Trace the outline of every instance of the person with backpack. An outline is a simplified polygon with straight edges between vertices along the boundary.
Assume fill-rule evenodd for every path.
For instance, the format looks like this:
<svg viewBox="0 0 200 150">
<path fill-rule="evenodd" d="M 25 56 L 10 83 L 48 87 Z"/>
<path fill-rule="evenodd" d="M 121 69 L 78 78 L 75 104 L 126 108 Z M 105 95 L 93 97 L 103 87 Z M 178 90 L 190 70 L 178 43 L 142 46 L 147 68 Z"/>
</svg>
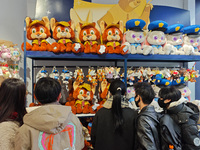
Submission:
<svg viewBox="0 0 200 150">
<path fill-rule="evenodd" d="M 188 102 L 187 101 L 184 97 L 182 97 L 181 93 L 178 89 L 173 86 L 167 86 L 169 87 L 164 87 L 160 89 L 159 94 L 158 104 L 164 109 L 163 114 L 164 114 L 160 119 L 160 126 L 161 140 L 162 150 L 172 149 L 177 150 L 200 150 L 200 139 L 198 133 L 197 122 L 199 118 L 199 112 L 198 108 L 195 104 Z"/>
<path fill-rule="evenodd" d="M 153 89 L 149 83 L 143 82 L 139 82 L 135 84 L 134 83 L 135 93 L 135 103 L 138 108 L 139 106 L 140 111 L 136 119 L 136 133 L 137 131 L 136 138 L 136 145 L 135 149 L 138 150 L 160 150 L 159 133 L 159 114 L 155 111 L 154 106 L 151 106 L 149 105 L 153 100 L 155 96 L 155 93 Z"/>
<path fill-rule="evenodd" d="M 36 99 L 43 105 L 41 107 L 37 108 L 30 112 L 25 115 L 23 119 L 24 123 L 19 129 L 15 139 L 15 150 L 47 150 L 45 149 L 52 150 L 81 150 L 84 146 L 84 139 L 82 131 L 82 126 L 79 120 L 72 112 L 70 107 L 61 105 L 59 102 L 61 95 L 61 87 L 60 83 L 56 80 L 52 78 L 47 77 L 43 77 L 38 80 L 34 90 Z"/>
</svg>

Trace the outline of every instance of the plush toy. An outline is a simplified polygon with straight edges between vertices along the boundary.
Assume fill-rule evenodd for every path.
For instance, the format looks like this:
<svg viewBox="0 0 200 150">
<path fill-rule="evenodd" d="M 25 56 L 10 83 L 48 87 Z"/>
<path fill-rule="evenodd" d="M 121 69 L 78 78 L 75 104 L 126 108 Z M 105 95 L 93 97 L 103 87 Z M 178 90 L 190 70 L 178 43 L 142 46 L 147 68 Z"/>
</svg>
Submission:
<svg viewBox="0 0 200 150">
<path fill-rule="evenodd" d="M 74 73 L 74 74 L 73 78 L 77 81 L 81 83 L 83 83 L 84 75 L 84 73 L 82 69 L 83 68 L 77 67 Z"/>
<path fill-rule="evenodd" d="M 165 33 L 166 33 L 167 43 L 168 44 L 172 45 L 172 49 L 170 54 L 173 55 L 184 55 L 185 53 L 183 47 L 183 32 L 182 34 L 181 30 L 183 27 L 183 25 L 181 24 L 175 24 L 173 25 L 168 27 Z"/>
<path fill-rule="evenodd" d="M 10 59 L 15 62 L 19 61 L 20 59 L 21 54 L 19 50 L 19 48 L 10 47 L 9 49 L 10 49 L 11 54 L 11 58 Z"/>
<path fill-rule="evenodd" d="M 89 82 L 93 85 L 97 85 L 97 78 L 96 80 L 97 76 L 96 71 L 93 67 L 89 67 L 88 71 L 88 75 L 86 76 Z"/>
<path fill-rule="evenodd" d="M 52 33 L 53 31 L 53 38 L 59 42 L 56 42 L 52 43 L 52 50 L 54 53 L 63 52 L 71 52 L 72 50 L 72 41 L 75 37 L 75 35 L 74 30 L 75 26 L 73 21 L 65 22 L 67 21 L 62 21 L 58 22 L 55 18 L 51 18 L 50 22 Z"/>
<path fill-rule="evenodd" d="M 105 67 L 104 69 L 105 71 L 106 79 L 113 79 L 114 77 L 115 68 L 113 67 Z"/>
<path fill-rule="evenodd" d="M 54 79 L 59 80 L 59 76 L 60 78 L 59 73 L 59 72 L 56 68 L 55 66 L 54 66 L 50 75 L 48 76 Z"/>
<path fill-rule="evenodd" d="M 2 45 L 4 46 L 1 46 L 0 54 L 0 58 L 4 61 L 6 61 L 10 59 L 11 58 L 11 54 L 10 49 L 9 50 L 6 46 Z"/>
<path fill-rule="evenodd" d="M 75 101 L 75 106 L 76 108 L 73 113 L 82 113 L 86 114 L 90 112 L 91 114 L 93 111 L 91 105 L 96 88 L 96 86 L 92 85 L 86 83 L 80 84 L 76 81 L 73 85 L 74 90 L 73 95 L 74 98 L 76 102 Z M 72 110 L 73 112 L 73 109 Z"/>
<path fill-rule="evenodd" d="M 186 55 L 200 55 L 200 53 L 198 47 L 200 44 L 200 34 L 199 36 L 200 29 L 200 25 L 193 25 L 186 27 L 183 29 L 183 33 L 187 35 L 184 38 L 184 45 L 183 47 Z"/>
<path fill-rule="evenodd" d="M 9 70 L 9 67 L 7 63 L 4 63 L 0 65 L 1 69 L 0 67 L 0 76 L 3 76 L 4 78 L 5 79 L 13 77 L 12 76 Z"/>
<path fill-rule="evenodd" d="M 124 44 L 121 48 L 121 42 L 123 39 L 123 31 L 124 27 L 122 21 L 120 21 L 116 24 L 112 24 L 108 25 L 103 21 L 101 21 L 100 25 L 101 29 L 103 42 L 106 44 L 106 53 L 110 53 L 110 54 L 114 53 L 119 54 L 126 54 L 128 51 L 128 49 Z"/>
<path fill-rule="evenodd" d="M 126 30 L 127 30 L 124 34 L 125 43 L 122 44 L 125 45 L 128 47 L 129 51 L 128 53 L 135 54 L 144 54 L 146 55 L 152 52 L 152 47 L 150 46 L 146 46 L 145 48 L 145 52 L 144 49 L 143 50 L 142 46 L 144 42 L 146 37 L 145 37 L 144 33 L 143 28 L 146 24 L 144 20 L 138 19 L 133 19 L 126 22 Z"/>
<path fill-rule="evenodd" d="M 36 77 L 36 82 L 41 78 L 49 76 L 48 75 L 48 73 L 46 69 L 45 70 L 45 66 L 43 66 L 37 74 Z"/>
<path fill-rule="evenodd" d="M 25 22 L 26 20 L 26 24 L 27 36 L 28 40 L 32 40 L 32 44 L 28 44 L 30 43 L 26 42 L 26 50 L 39 51 L 50 51 L 52 50 L 51 46 L 46 40 L 47 38 L 51 36 L 50 29 L 49 20 L 47 16 L 43 17 L 41 21 L 39 20 L 34 20 L 32 21 L 30 17 L 26 17 Z M 24 49 L 24 43 L 22 43 L 21 48 L 23 51 Z"/>
<path fill-rule="evenodd" d="M 100 33 L 95 22 L 91 22 L 93 23 L 84 23 L 86 24 L 79 23 L 80 27 L 79 38 L 82 43 L 83 43 L 84 47 L 84 53 L 98 53 L 96 52 L 100 49 L 98 49 L 98 45 L 100 38 Z"/>
<path fill-rule="evenodd" d="M 18 64 L 13 64 L 9 66 L 9 70 L 11 74 L 12 78 L 16 78 L 20 79 L 19 70 Z"/>
<path fill-rule="evenodd" d="M 160 54 L 164 55 L 165 54 L 169 55 L 172 49 L 172 45 L 166 44 L 166 38 L 164 33 L 167 29 L 168 24 L 165 21 L 159 20 L 155 21 L 154 21 L 150 23 L 148 27 L 149 31 L 147 34 L 147 43 L 151 45 L 153 49 L 153 53 L 156 54 Z"/>
</svg>

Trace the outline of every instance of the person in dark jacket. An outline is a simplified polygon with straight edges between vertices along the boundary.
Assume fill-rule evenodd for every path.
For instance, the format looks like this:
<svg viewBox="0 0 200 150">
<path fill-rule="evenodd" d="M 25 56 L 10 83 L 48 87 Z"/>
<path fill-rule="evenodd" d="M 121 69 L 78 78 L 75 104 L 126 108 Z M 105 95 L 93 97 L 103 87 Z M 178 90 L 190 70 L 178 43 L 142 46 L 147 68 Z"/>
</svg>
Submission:
<svg viewBox="0 0 200 150">
<path fill-rule="evenodd" d="M 155 95 L 154 91 L 149 83 L 143 82 L 139 82 L 135 84 L 134 85 L 136 95 L 135 98 L 135 102 L 136 106 L 140 108 L 140 111 L 137 117 L 136 122 L 136 132 L 137 130 L 136 138 L 136 142 L 137 144 L 135 148 L 137 150 L 158 150 L 160 149 L 159 134 L 158 130 L 159 126 L 159 116 L 155 111 L 154 107 L 149 105 L 153 100 L 155 96 Z"/>
<path fill-rule="evenodd" d="M 134 148 L 134 139 L 135 135 L 134 126 L 135 118 L 137 114 L 137 111 L 133 109 L 129 108 L 128 100 L 125 99 L 125 94 L 126 90 L 125 85 L 121 80 L 115 79 L 110 85 L 109 89 L 110 95 L 108 99 L 104 104 L 102 108 L 97 112 L 93 120 L 91 132 L 91 138 L 92 144 L 95 150 L 133 150 Z"/>
<path fill-rule="evenodd" d="M 164 110 L 165 115 L 167 115 L 171 118 L 174 123 L 175 121 L 177 127 L 174 129 L 176 134 L 173 137 L 174 140 L 178 137 L 177 134 L 180 133 L 180 135 L 178 141 L 181 141 L 177 149 L 176 146 L 178 145 L 173 145 L 174 149 L 187 150 L 200 150 L 200 139 L 198 133 L 197 122 L 199 118 L 199 111 L 197 106 L 189 102 L 183 97 L 181 96 L 181 92 L 176 88 L 172 86 L 168 86 L 170 87 L 163 87 L 159 92 L 159 97 L 160 97 L 158 101 L 159 104 Z M 169 145 L 169 144 L 173 144 L 168 141 L 172 141 L 169 136 L 165 136 L 164 139 L 164 143 L 161 144 L 166 147 L 163 150 L 170 146 Z M 171 134 L 166 134 L 169 135 L 173 135 L 173 134 L 169 133 Z M 171 124 L 170 120 L 168 124 Z"/>
</svg>

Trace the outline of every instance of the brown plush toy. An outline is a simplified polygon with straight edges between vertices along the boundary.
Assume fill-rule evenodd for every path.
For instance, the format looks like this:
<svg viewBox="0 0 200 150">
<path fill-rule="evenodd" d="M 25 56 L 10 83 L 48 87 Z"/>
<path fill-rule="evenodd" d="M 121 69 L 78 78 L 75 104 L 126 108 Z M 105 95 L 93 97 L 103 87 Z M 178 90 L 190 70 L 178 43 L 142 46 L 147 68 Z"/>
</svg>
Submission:
<svg viewBox="0 0 200 150">
<path fill-rule="evenodd" d="M 125 45 L 121 47 L 121 42 L 123 39 L 123 30 L 124 28 L 123 23 L 124 22 L 120 21 L 116 24 L 112 24 L 108 25 L 103 21 L 101 21 L 100 25 L 101 29 L 103 42 L 106 44 L 106 53 L 110 53 L 113 54 L 111 53 L 121 54 L 125 54 L 129 51 L 126 50 L 124 53 L 123 49 L 125 46 Z"/>
<path fill-rule="evenodd" d="M 30 17 L 26 17 L 25 21 L 26 21 L 27 38 L 30 40 L 32 40 L 32 46 L 30 43 L 26 42 L 26 50 L 39 51 L 51 51 L 51 46 L 46 40 L 47 38 L 51 36 L 50 30 L 49 21 L 48 17 L 44 16 L 41 21 L 39 20 L 34 20 L 32 21 Z M 22 43 L 21 48 L 23 51 L 24 49 L 24 43 Z"/>
<path fill-rule="evenodd" d="M 79 113 L 83 113 L 86 114 L 91 112 L 92 113 L 93 111 L 91 106 L 91 102 L 92 102 L 96 87 L 86 83 L 81 84 L 81 86 L 76 80 L 73 85 L 74 90 L 73 95 L 74 99 L 76 100 L 75 105 L 76 109 L 76 113 L 81 114 Z"/>
<path fill-rule="evenodd" d="M 98 49 L 96 48 L 98 48 L 98 44 L 100 39 L 100 33 L 96 26 L 96 23 L 94 22 L 92 23 L 84 23 L 86 24 L 79 23 L 80 27 L 79 38 L 82 43 L 83 43 L 84 47 L 84 53 L 97 53 Z"/>
<path fill-rule="evenodd" d="M 71 52 L 72 50 L 72 41 L 75 37 L 74 29 L 75 27 L 74 22 L 72 21 L 67 22 L 63 21 L 58 22 L 55 18 L 51 18 L 50 22 L 51 28 L 51 29 L 53 32 L 53 37 L 56 41 L 57 40 L 59 41 L 57 42 L 52 43 L 52 50 L 54 53 L 63 52 Z"/>
</svg>

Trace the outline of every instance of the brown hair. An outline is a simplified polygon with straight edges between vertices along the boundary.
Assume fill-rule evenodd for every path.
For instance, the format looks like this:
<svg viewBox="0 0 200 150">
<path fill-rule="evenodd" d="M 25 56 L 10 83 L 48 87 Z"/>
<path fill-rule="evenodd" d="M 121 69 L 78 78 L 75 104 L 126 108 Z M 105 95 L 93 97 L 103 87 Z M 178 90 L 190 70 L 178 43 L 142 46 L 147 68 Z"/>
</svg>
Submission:
<svg viewBox="0 0 200 150">
<path fill-rule="evenodd" d="M 25 105 L 26 101 L 26 88 L 24 82 L 19 79 L 14 78 L 10 78 L 3 81 L 0 87 L 0 123 L 4 121 L 12 120 L 13 121 L 18 121 L 20 124 L 21 126 L 23 123 L 23 117 L 26 113 Z"/>
</svg>

